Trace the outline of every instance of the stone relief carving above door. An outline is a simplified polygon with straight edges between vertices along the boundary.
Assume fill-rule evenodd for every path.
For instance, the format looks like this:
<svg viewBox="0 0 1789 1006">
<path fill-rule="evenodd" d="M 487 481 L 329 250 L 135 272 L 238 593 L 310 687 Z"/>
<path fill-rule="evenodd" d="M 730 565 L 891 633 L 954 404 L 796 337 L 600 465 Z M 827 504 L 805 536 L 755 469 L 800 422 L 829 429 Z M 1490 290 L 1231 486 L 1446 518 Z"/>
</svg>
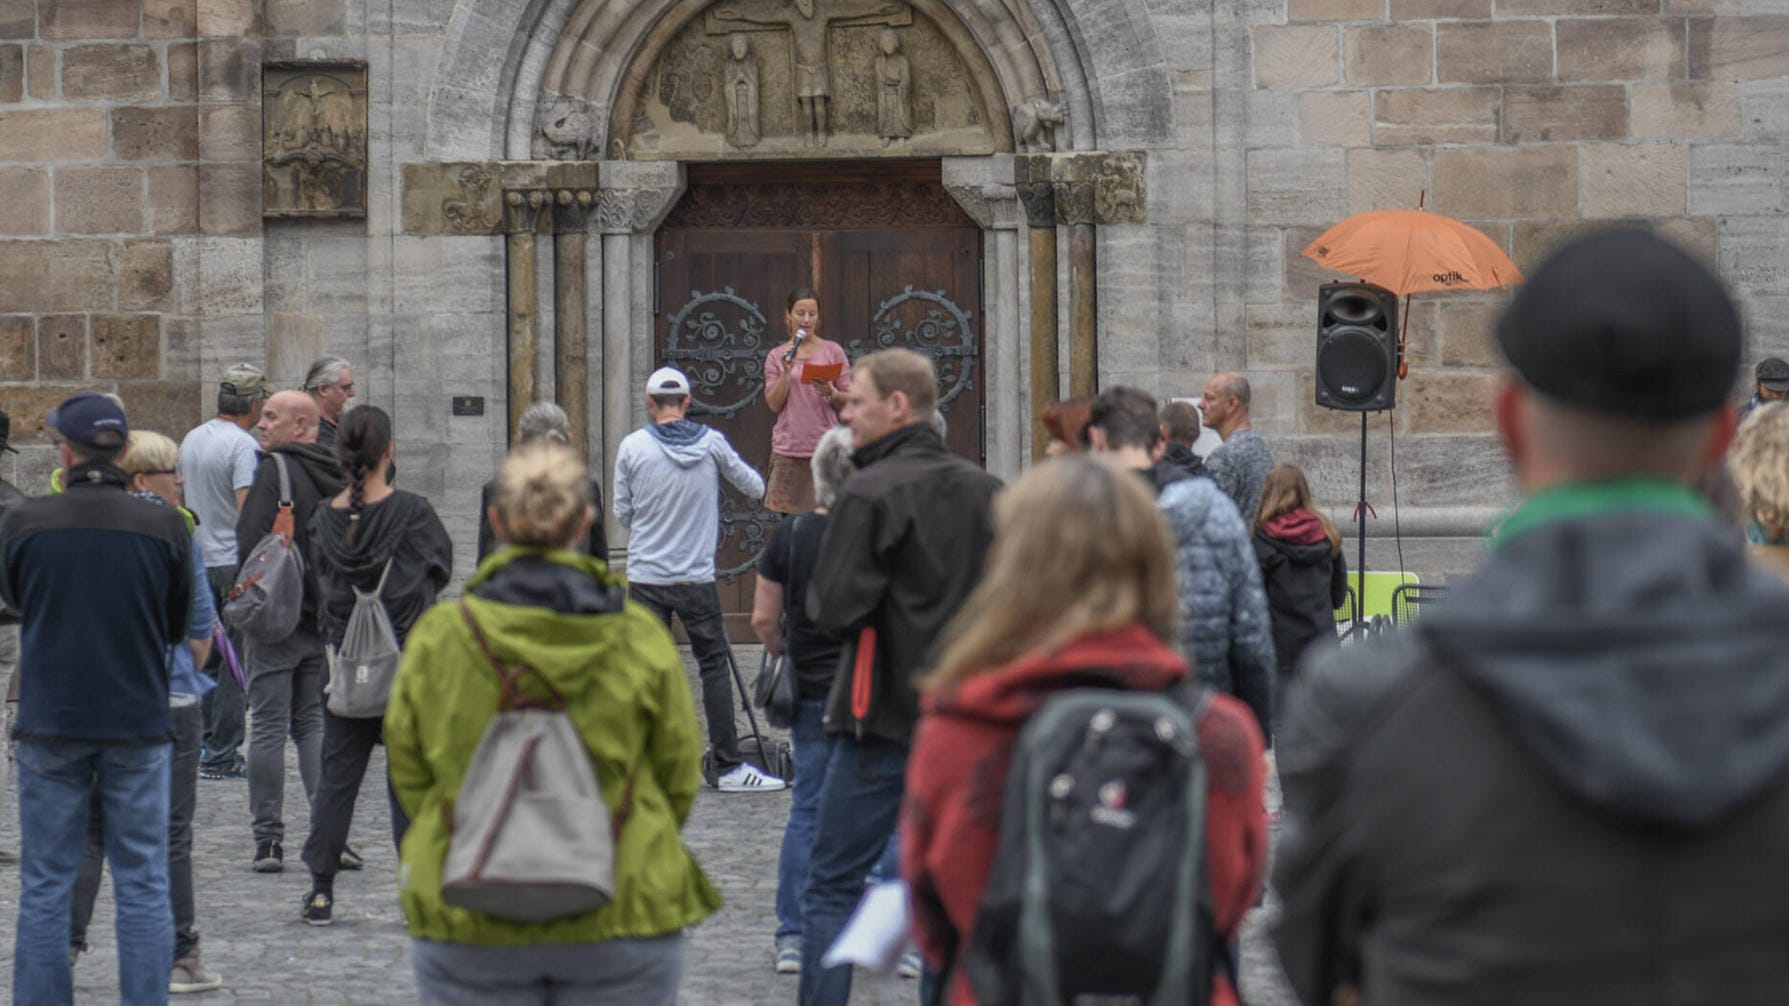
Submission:
<svg viewBox="0 0 1789 1006">
<path fill-rule="evenodd" d="M 876 156 L 898 157 L 987 154 L 1011 149 L 1010 112 L 990 105 L 990 90 L 977 82 L 994 79 L 986 58 L 915 6 L 902 0 L 718 0 L 687 22 L 656 49 L 648 65 L 631 66 L 610 120 L 610 148 L 627 159 L 678 160 Z"/>
</svg>

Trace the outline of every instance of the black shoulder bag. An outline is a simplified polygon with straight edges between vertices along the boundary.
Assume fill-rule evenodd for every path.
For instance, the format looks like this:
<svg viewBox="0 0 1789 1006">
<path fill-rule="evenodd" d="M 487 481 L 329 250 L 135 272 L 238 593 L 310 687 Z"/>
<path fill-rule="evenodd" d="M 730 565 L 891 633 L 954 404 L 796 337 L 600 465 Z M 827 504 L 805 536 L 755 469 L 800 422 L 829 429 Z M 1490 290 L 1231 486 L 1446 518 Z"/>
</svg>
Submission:
<svg viewBox="0 0 1789 1006">
<path fill-rule="evenodd" d="M 790 584 L 785 583 L 782 615 L 783 653 L 773 657 L 766 648 L 754 689 L 754 703 L 764 711 L 769 722 L 780 729 L 787 729 L 792 725 L 797 702 L 794 670 L 789 651 L 789 604 L 791 593 Z M 803 515 L 792 517 L 786 553 L 786 579 L 793 579 L 793 558 L 795 541 Z"/>
</svg>

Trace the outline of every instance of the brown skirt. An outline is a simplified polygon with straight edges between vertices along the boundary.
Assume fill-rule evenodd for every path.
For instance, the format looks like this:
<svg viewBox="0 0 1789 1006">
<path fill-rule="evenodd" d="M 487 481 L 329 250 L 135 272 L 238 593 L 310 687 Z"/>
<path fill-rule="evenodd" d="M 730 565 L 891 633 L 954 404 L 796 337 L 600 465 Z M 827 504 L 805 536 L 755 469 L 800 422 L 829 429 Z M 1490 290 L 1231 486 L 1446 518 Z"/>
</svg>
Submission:
<svg viewBox="0 0 1789 1006">
<path fill-rule="evenodd" d="M 773 452 L 764 503 L 766 510 L 788 514 L 808 513 L 814 510 L 817 505 L 810 458 L 792 457 Z"/>
</svg>

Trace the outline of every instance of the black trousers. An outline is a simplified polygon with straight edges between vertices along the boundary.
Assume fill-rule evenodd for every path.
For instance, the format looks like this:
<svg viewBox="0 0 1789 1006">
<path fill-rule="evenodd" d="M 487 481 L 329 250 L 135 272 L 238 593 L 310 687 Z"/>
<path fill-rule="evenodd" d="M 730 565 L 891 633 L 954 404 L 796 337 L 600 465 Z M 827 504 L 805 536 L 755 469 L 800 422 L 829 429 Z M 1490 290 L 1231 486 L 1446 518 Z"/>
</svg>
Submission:
<svg viewBox="0 0 1789 1006">
<path fill-rule="evenodd" d="M 321 779 L 313 799 L 311 829 L 303 848 L 302 859 L 312 874 L 320 878 L 332 878 L 339 871 L 342 852 L 346 846 L 356 802 L 373 747 L 382 742 L 382 718 L 343 718 L 330 713 L 326 708 L 323 713 L 324 733 L 321 760 Z M 409 822 L 387 778 L 387 795 L 389 800 L 394 846 L 400 845 Z"/>
<path fill-rule="evenodd" d="M 631 596 L 658 616 L 669 630 L 673 613 L 682 621 L 700 670 L 702 700 L 716 772 L 723 774 L 740 764 L 730 663 L 731 659 L 716 584 L 711 582 L 666 585 L 631 583 L 629 587 Z"/>
<path fill-rule="evenodd" d="M 225 665 L 220 651 L 216 647 L 202 671 L 217 679 L 218 685 L 203 697 L 204 732 L 201 768 L 217 771 L 243 770 L 245 762 L 242 750 L 246 737 L 246 692 Z M 209 584 L 220 620 L 225 602 L 224 597 L 233 586 L 239 567 L 232 566 L 207 568 Z M 226 629 L 240 661 L 243 650 L 242 638 L 232 630 Z"/>
</svg>

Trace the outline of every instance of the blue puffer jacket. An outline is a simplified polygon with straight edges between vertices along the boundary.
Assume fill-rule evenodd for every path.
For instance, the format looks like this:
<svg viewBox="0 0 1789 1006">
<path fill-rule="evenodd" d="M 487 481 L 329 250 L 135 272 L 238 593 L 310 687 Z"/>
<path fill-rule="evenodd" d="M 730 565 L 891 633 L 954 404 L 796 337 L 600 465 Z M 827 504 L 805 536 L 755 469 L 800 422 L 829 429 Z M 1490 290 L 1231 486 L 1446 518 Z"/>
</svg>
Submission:
<svg viewBox="0 0 1789 1006">
<path fill-rule="evenodd" d="M 1272 693 L 1275 658 L 1268 607 L 1256 556 L 1236 506 L 1210 478 L 1195 478 L 1167 485 L 1157 500 L 1175 540 L 1177 586 L 1180 597 L 1182 649 L 1203 683 L 1239 698 L 1257 715 L 1264 736 L 1271 738 Z"/>
</svg>

